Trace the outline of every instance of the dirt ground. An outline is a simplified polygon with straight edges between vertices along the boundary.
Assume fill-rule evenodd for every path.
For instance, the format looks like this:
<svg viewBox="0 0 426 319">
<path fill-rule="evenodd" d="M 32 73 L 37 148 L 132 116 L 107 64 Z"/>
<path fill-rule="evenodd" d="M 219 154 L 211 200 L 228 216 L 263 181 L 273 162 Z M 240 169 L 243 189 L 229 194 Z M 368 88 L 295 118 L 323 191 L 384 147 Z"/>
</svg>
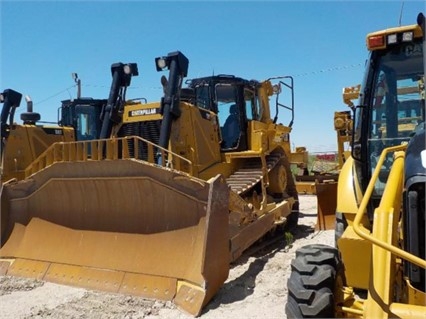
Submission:
<svg viewBox="0 0 426 319">
<path fill-rule="evenodd" d="M 322 231 L 318 232 L 314 230 L 317 208 L 316 197 L 311 195 L 302 195 L 300 199 L 300 207 L 301 213 L 298 227 L 293 233 L 293 243 L 285 246 L 285 239 L 263 249 L 253 252 L 249 251 L 240 258 L 237 263 L 231 266 L 229 277 L 223 286 L 211 301 L 203 310 L 201 318 L 206 319 L 219 318 L 226 319 L 249 318 L 286 318 L 285 311 L 285 305 L 287 298 L 287 280 L 290 274 L 290 264 L 297 248 L 312 243 L 334 244 L 334 231 Z M 0 276 L 0 318 L 87 318 L 94 319 L 103 318 L 110 319 L 114 318 L 179 319 L 193 318 L 179 310 L 170 302 L 154 301 L 141 298 L 108 293 L 97 292 L 28 279 Z"/>
</svg>

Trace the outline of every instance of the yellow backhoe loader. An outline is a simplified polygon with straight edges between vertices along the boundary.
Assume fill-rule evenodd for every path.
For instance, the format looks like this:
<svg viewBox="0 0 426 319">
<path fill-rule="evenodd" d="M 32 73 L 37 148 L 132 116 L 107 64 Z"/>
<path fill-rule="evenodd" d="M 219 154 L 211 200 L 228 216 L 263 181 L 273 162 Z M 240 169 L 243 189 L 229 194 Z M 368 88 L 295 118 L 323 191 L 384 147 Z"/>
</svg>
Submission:
<svg viewBox="0 0 426 319">
<path fill-rule="evenodd" d="M 319 244 L 308 245 L 297 250 L 288 282 L 289 293 L 286 308 L 287 318 L 425 318 L 426 311 L 425 252 L 425 192 L 426 178 L 425 95 L 425 16 L 420 12 L 416 25 L 402 26 L 367 34 L 367 46 L 370 52 L 366 73 L 360 92 L 359 106 L 354 107 L 354 115 L 351 156 L 345 161 L 338 180 L 336 224 L 336 247 Z"/>
<path fill-rule="evenodd" d="M 293 78 L 286 77 L 257 81 L 222 75 L 193 79 L 181 88 L 188 69 L 188 59 L 179 51 L 155 59 L 157 71 L 169 70 L 169 79 L 163 77 L 164 95 L 160 102 L 126 101 L 125 94 L 132 77 L 138 75 L 137 65 L 118 63 L 111 65 L 112 83 L 108 100 L 95 105 L 68 101 L 62 103 L 60 125 L 75 131 L 75 140 L 53 143 L 25 169 L 25 177 L 4 182 L 1 189 L 0 274 L 30 277 L 60 283 L 172 301 L 184 311 L 197 316 L 227 279 L 230 264 L 255 242 L 274 229 L 297 226 L 298 216 L 298 196 L 289 163 L 291 127 L 294 115 L 293 94 Z M 288 125 L 277 124 L 278 112 L 283 109 L 290 113 Z M 275 114 L 273 119 L 269 99 L 276 94 Z M 288 93 L 288 104 L 278 98 L 283 90 Z"/>
</svg>

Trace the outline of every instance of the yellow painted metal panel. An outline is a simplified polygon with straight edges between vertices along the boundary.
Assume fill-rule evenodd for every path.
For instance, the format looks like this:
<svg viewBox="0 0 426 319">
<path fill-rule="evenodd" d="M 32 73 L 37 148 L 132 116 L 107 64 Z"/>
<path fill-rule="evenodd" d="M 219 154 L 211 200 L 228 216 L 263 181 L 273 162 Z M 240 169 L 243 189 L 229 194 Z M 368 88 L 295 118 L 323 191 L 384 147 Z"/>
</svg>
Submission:
<svg viewBox="0 0 426 319">
<path fill-rule="evenodd" d="M 84 287 L 89 289 L 93 289 L 111 292 L 117 292 L 123 280 L 124 273 L 119 271 L 114 271 L 102 269 L 97 269 L 78 266 L 58 264 L 51 264 L 44 278 L 44 280 L 60 284 L 64 284 L 73 286 Z"/>
<path fill-rule="evenodd" d="M 314 195 L 316 194 L 315 183 L 313 182 L 297 182 L 295 183 L 298 194 L 302 195 L 303 194 L 310 195 Z"/>
<path fill-rule="evenodd" d="M 356 234 L 351 226 L 348 226 L 345 230 L 342 236 L 338 241 L 338 247 L 345 265 L 345 275 L 347 283 L 347 286 L 356 288 L 367 289 L 369 284 L 369 279 L 371 256 L 371 243 L 363 239 Z"/>
<path fill-rule="evenodd" d="M 129 294 L 134 295 L 139 295 L 148 298 L 152 298 L 164 300 L 171 300 L 174 298 L 177 285 L 177 279 L 158 276 L 152 276 L 141 274 L 130 273 L 126 273 L 119 291 L 121 293 Z"/>
<path fill-rule="evenodd" d="M 7 271 L 7 275 L 13 276 L 33 278 L 38 280 L 42 280 L 46 273 L 51 263 L 40 261 L 21 259 L 16 259 L 10 266 Z"/>
<path fill-rule="evenodd" d="M 12 261 L 4 260 L 0 260 L 0 276 L 2 276 L 6 275 L 8 269 L 11 264 Z"/>
<path fill-rule="evenodd" d="M 392 318 L 411 319 L 424 319 L 426 316 L 426 307 L 413 304 L 392 303 L 389 308 L 391 315 Z"/>
<path fill-rule="evenodd" d="M 205 291 L 193 286 L 194 285 L 180 284 L 175 300 L 175 304 L 180 308 L 192 315 L 199 315 L 200 311 L 197 305 L 204 304 L 206 299 L 206 295 Z"/>
<path fill-rule="evenodd" d="M 405 285 L 406 283 L 407 291 L 408 303 L 410 304 L 423 306 L 426 307 L 426 297 L 426 293 L 419 290 L 413 287 L 409 281 L 410 280 L 406 280 Z M 425 307 L 424 312 L 425 313 L 426 313 L 426 309 Z"/>
<path fill-rule="evenodd" d="M 337 202 L 336 211 L 343 213 L 355 214 L 358 209 L 358 205 L 356 197 L 356 194 L 360 194 L 356 184 L 357 180 L 354 175 L 353 168 L 354 162 L 353 158 L 348 158 L 345 162 L 339 175 L 338 183 L 337 198 Z"/>
<path fill-rule="evenodd" d="M 324 230 L 329 229 L 333 229 L 335 228 L 337 196 L 337 182 L 333 181 L 327 182 L 325 181 L 321 183 L 316 182 L 315 184 L 317 199 L 317 218 L 316 229 Z"/>
</svg>

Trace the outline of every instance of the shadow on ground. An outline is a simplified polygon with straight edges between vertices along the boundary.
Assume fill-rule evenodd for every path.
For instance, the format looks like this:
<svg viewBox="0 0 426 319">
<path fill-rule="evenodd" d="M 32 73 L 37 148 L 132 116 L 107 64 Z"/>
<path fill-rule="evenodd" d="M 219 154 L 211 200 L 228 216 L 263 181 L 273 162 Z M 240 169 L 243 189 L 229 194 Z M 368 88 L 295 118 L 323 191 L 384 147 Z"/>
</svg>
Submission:
<svg viewBox="0 0 426 319">
<path fill-rule="evenodd" d="M 289 244 L 295 240 L 306 237 L 313 233 L 316 230 L 312 227 L 304 225 L 299 225 L 291 231 L 275 231 L 274 233 L 268 234 L 245 252 L 230 268 L 249 263 L 247 270 L 238 277 L 224 284 L 216 295 L 204 309 L 202 315 L 225 304 L 230 304 L 238 301 L 242 301 L 253 293 L 255 288 L 256 277 L 260 274 L 269 260 L 274 257 L 276 253 L 288 249 Z M 291 242 L 287 243 L 286 239 Z"/>
</svg>

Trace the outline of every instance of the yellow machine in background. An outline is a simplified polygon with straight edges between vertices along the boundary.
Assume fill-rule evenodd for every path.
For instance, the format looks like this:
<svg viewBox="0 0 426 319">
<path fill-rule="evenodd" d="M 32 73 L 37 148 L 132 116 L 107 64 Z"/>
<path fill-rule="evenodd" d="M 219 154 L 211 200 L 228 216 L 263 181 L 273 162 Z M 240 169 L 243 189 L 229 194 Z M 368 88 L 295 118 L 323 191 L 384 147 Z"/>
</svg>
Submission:
<svg viewBox="0 0 426 319">
<path fill-rule="evenodd" d="M 297 167 L 299 171 L 295 174 L 296 182 L 296 187 L 300 195 L 301 194 L 316 194 L 316 190 L 315 185 L 324 181 L 333 181 L 337 180 L 337 176 L 345 161 L 349 156 L 349 145 L 351 140 L 352 118 L 350 111 L 335 111 L 333 122 L 337 138 L 337 152 L 336 156 L 332 156 L 332 154 L 320 154 L 309 163 L 310 159 L 309 158 L 316 155 L 310 155 L 305 147 L 296 147 L 295 153 L 292 153 L 292 164 L 294 163 Z M 346 91 L 343 93 L 344 99 L 347 95 Z M 343 90 L 348 90 L 353 88 L 346 88 Z M 311 165 L 310 170 L 307 166 Z"/>
<path fill-rule="evenodd" d="M 113 64 L 111 70 L 113 79 L 109 97 L 101 108 L 69 101 L 62 104 L 60 125 L 75 130 L 75 141 L 54 143 L 27 167 L 24 179 L 8 181 L 1 186 L 1 225 L 0 274 L 32 277 L 54 282 L 173 301 L 181 308 L 192 315 L 199 315 L 203 307 L 219 289 L 227 278 L 230 264 L 258 239 L 277 228 L 294 227 L 298 219 L 298 196 L 290 168 L 290 133 L 294 115 L 293 98 L 293 81 L 290 76 L 258 82 L 225 75 L 193 79 L 185 89 L 182 83 L 187 74 L 188 60 L 181 52 L 173 52 L 156 60 L 157 70 L 169 69 L 169 79 L 163 77 L 164 95 L 160 103 L 126 102 L 125 93 L 132 77 L 138 75 L 137 64 Z M 278 112 L 281 108 L 290 112 L 289 125 L 277 124 Z M 280 103 L 278 97 L 286 89 L 289 103 Z M 269 102 L 273 94 L 277 96 L 274 117 Z"/>
<path fill-rule="evenodd" d="M 107 100 L 98 100 L 78 97 L 74 99 L 62 101 L 60 125 L 52 123 L 47 124 L 41 121 L 41 117 L 39 113 L 33 112 L 33 102 L 29 96 L 24 97 L 28 107 L 26 112 L 21 112 L 20 117 L 22 123 L 18 124 L 14 120 L 15 113 L 21 102 L 22 94 L 11 89 L 6 89 L 0 95 L 0 102 L 3 103 L 1 113 L 0 125 L 1 129 L 1 181 L 5 182 L 11 179 L 15 179 L 19 180 L 25 178 L 25 169 L 49 147 L 54 143 L 59 142 L 67 142 L 79 140 L 88 140 L 96 137 L 100 125 L 99 121 L 100 111 Z M 95 133 L 92 137 L 88 135 L 89 130 Z"/>
<path fill-rule="evenodd" d="M 328 229 L 334 229 L 335 219 L 337 191 L 337 179 L 344 162 L 348 158 L 349 146 L 351 140 L 352 118 L 350 111 L 336 111 L 334 114 L 334 128 L 336 132 L 338 149 L 337 155 L 331 154 L 326 154 L 316 155 L 316 159 L 312 160 L 310 174 L 308 170 L 309 152 L 304 148 L 296 148 L 296 152 L 292 154 L 293 161 L 300 169 L 301 172 L 304 167 L 304 174 L 295 174 L 296 183 L 296 187 L 299 194 L 309 194 L 317 196 L 317 219 L 316 228 L 321 230 Z M 345 88 L 343 94 L 344 102 L 349 96 L 353 94 L 354 88 Z"/>
<path fill-rule="evenodd" d="M 352 141 L 353 121 L 352 116 L 350 111 L 335 112 L 335 119 L 334 121 L 335 129 L 338 133 L 338 151 L 339 157 L 338 161 L 339 165 L 339 169 L 341 169 L 346 160 L 350 157 L 350 144 Z M 343 100 L 346 105 L 352 110 L 353 110 L 355 106 L 352 100 L 358 100 L 361 86 L 357 85 L 358 86 L 346 87 L 343 90 Z"/>
<path fill-rule="evenodd" d="M 340 173 L 338 183 L 336 223 L 336 248 L 320 244 L 308 245 L 297 250 L 288 284 L 289 292 L 286 308 L 287 318 L 424 318 L 426 313 L 425 206 L 426 173 L 425 154 L 426 150 L 425 121 L 425 19 L 424 14 L 418 14 L 418 24 L 388 29 L 367 35 L 367 46 L 371 54 L 367 63 L 368 67 L 360 91 L 359 105 L 354 108 L 351 157 L 346 160 Z"/>
<path fill-rule="evenodd" d="M 70 141 L 74 140 L 74 132 L 68 128 L 51 125 L 40 126 L 35 124 L 40 120 L 40 114 L 33 112 L 32 101 L 28 96 L 25 98 L 27 103 L 27 112 L 23 112 L 20 117 L 23 123 L 18 125 L 14 121 L 15 108 L 19 107 L 22 98 L 22 94 L 11 89 L 6 89 L 0 95 L 0 100 L 3 104 L 2 108 L 0 121 L 2 146 L 1 147 L 1 178 L 3 182 L 14 178 L 19 179 L 23 179 L 25 174 L 25 168 L 54 142 L 66 141 Z"/>
<path fill-rule="evenodd" d="M 323 230 L 335 228 L 335 217 L 337 201 L 337 181 L 341 170 L 345 162 L 350 156 L 350 146 L 352 135 L 352 127 L 353 123 L 351 113 L 350 111 L 336 111 L 334 114 L 334 126 L 337 136 L 337 145 L 338 149 L 337 154 L 337 164 L 333 174 L 328 173 L 328 178 L 317 179 L 315 182 L 315 192 L 317 196 L 317 212 L 318 216 L 316 225 L 316 229 Z M 352 107 L 351 100 L 359 96 L 359 87 L 346 87 L 343 91 L 343 101 L 350 107 Z"/>
</svg>

